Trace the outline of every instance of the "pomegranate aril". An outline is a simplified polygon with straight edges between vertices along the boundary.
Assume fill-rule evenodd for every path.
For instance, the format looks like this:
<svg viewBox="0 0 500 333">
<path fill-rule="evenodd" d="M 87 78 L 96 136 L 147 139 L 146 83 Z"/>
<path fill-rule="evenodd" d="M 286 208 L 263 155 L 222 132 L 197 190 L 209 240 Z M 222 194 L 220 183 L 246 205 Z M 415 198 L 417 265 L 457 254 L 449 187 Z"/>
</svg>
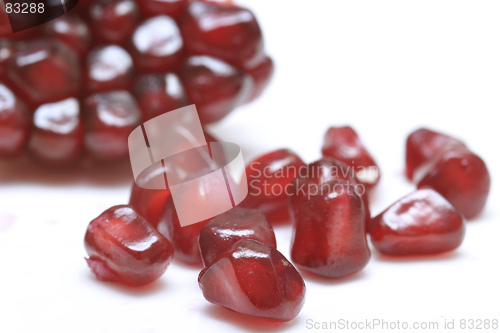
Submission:
<svg viewBox="0 0 500 333">
<path fill-rule="evenodd" d="M 259 157 L 247 165 L 246 170 L 246 174 L 248 185 L 248 194 L 245 199 L 239 206 L 245 208 L 253 208 L 258 209 L 265 213 L 268 220 L 272 223 L 277 222 L 281 222 L 289 220 L 288 207 L 288 196 L 290 184 L 306 165 L 300 157 L 292 151 L 287 149 L 280 149 Z"/>
<path fill-rule="evenodd" d="M 114 282 L 136 287 L 148 284 L 158 279 L 165 271 L 172 260 L 174 252 L 171 243 L 160 234 L 129 206 L 122 205 L 111 207 L 90 223 L 85 236 L 85 247 L 89 257 L 86 261 L 89 267 L 99 280 Z"/>
<path fill-rule="evenodd" d="M 44 25 L 44 33 L 48 36 L 54 37 L 74 50 L 80 57 L 82 61 L 90 49 L 92 40 L 91 32 L 87 25 L 79 16 L 71 14 L 66 14 L 51 21 Z"/>
<path fill-rule="evenodd" d="M 491 181 L 490 175 L 486 165 L 481 158 L 464 147 L 460 146 L 451 146 L 425 165 L 421 166 L 422 170 L 415 172 L 423 176 L 416 180 L 418 188 L 431 188 L 439 193 L 462 213 L 468 219 L 476 216 L 484 209 L 489 194 Z"/>
<path fill-rule="evenodd" d="M 330 278 L 340 278 L 357 272 L 364 268 L 369 261 L 370 253 L 367 243 L 366 237 L 364 205 L 362 199 L 356 192 L 354 187 L 347 180 L 335 179 L 322 185 L 318 192 L 308 197 L 302 196 L 290 201 L 295 203 L 290 207 L 293 213 L 294 227 L 292 239 L 291 260 L 300 268 L 319 275 Z"/>
<path fill-rule="evenodd" d="M 85 74 L 85 83 L 87 92 L 102 92 L 114 90 L 121 90 L 130 89 L 132 85 L 134 70 L 132 58 L 124 49 L 116 45 L 110 45 L 95 48 L 88 56 L 87 61 L 87 66 Z"/>
<path fill-rule="evenodd" d="M 355 130 L 349 126 L 344 126 L 342 127 L 330 127 L 326 133 L 324 139 L 324 143 L 322 149 L 323 156 L 332 157 L 345 163 L 349 166 L 355 169 L 355 177 L 357 181 L 365 185 L 368 190 L 372 188 L 378 183 L 380 176 L 379 169 L 373 158 L 364 146 Z"/>
<path fill-rule="evenodd" d="M 288 260 L 279 252 L 275 248 L 251 239 L 244 239 L 237 242 L 226 252 L 210 266 L 204 269 L 200 274 L 198 279 L 199 285 L 207 301 L 246 315 L 268 318 L 279 321 L 288 321 L 297 316 L 303 306 L 305 297 L 305 284 L 300 274 Z"/>
<path fill-rule="evenodd" d="M 450 136 L 424 128 L 422 128 L 415 131 L 408 136 L 406 143 L 406 175 L 409 180 L 413 180 L 417 169 L 425 163 L 430 161 L 444 150 L 451 146 L 456 146 L 465 147 L 465 144 L 458 140 Z"/>
<path fill-rule="evenodd" d="M 128 42 L 133 31 L 138 23 L 140 15 L 135 1 L 131 0 L 98 0 L 91 5 L 89 9 L 89 25 L 96 43 L 107 44 L 118 44 L 123 45 Z"/>
<path fill-rule="evenodd" d="M 125 91 L 116 91 L 112 92 L 92 95 L 85 100 L 85 118 L 86 122 L 85 145 L 86 149 L 92 157 L 98 160 L 114 160 L 128 157 L 128 137 L 132 130 L 141 124 L 141 114 L 135 100 L 131 94 Z"/>
<path fill-rule="evenodd" d="M 31 122 L 31 116 L 25 104 L 4 84 L 0 81 L 0 157 L 9 157 L 18 155 L 23 152 L 28 140 Z"/>
<path fill-rule="evenodd" d="M 204 267 L 209 266 L 235 243 L 242 239 L 251 239 L 259 241 L 276 249 L 276 241 L 273 229 L 267 220 L 264 214 L 258 210 L 252 209 L 234 208 L 226 212 L 211 220 L 202 228 L 199 237 L 199 245 Z"/>
<path fill-rule="evenodd" d="M 253 82 L 253 85 L 251 93 L 248 98 L 247 102 L 253 101 L 259 97 L 263 92 L 270 82 L 274 71 L 274 62 L 270 57 L 266 56 L 260 63 L 255 66 L 251 68 L 246 68 L 246 70 L 251 77 Z"/>
<path fill-rule="evenodd" d="M 9 80 L 15 84 L 16 91 L 23 97 L 27 99 L 32 107 L 36 107 L 42 104 L 55 102 L 78 95 L 80 86 L 81 76 L 78 56 L 70 49 L 59 41 L 52 39 L 40 39 L 29 42 L 17 51 L 14 56 L 10 59 L 7 69 L 7 73 Z"/>
<path fill-rule="evenodd" d="M 80 104 L 75 98 L 71 98 L 55 103 L 41 105 L 35 112 L 33 120 L 33 128 L 30 140 L 30 150 L 33 155 L 47 164 L 67 164 L 73 162 L 82 155 L 83 147 L 83 127 L 80 116 Z"/>
<path fill-rule="evenodd" d="M 174 73 L 167 73 L 165 74 L 152 74 L 139 77 L 135 85 L 135 95 L 137 98 L 143 115 L 144 121 L 151 119 L 164 113 L 170 111 L 189 105 L 189 101 L 187 97 L 183 86 L 178 76 Z"/>
<path fill-rule="evenodd" d="M 141 0 L 137 3 L 141 11 L 144 16 L 149 17 L 162 14 L 167 15 L 177 20 L 180 18 L 188 2 L 187 0 Z"/>
<path fill-rule="evenodd" d="M 411 255 L 434 254 L 452 250 L 461 245 L 465 232 L 465 222 L 463 216 L 444 198 L 436 192 L 430 189 L 422 189 L 408 195 L 398 201 L 372 220 L 370 227 L 370 234 L 372 242 L 376 249 L 384 254 L 395 255 Z"/>
<path fill-rule="evenodd" d="M 178 27 L 174 20 L 167 16 L 156 16 L 145 21 L 137 27 L 132 37 L 130 50 L 136 66 L 139 72 L 145 72 L 149 73 L 156 72 L 164 72 L 177 69 L 181 64 L 183 53 L 183 41 Z"/>
<path fill-rule="evenodd" d="M 16 46 L 15 48 L 15 43 L 9 39 L 4 38 L 0 38 L 0 80 L 4 80 L 8 61 L 12 57 L 15 52 Z"/>
<path fill-rule="evenodd" d="M 191 54 L 205 54 L 219 58 L 240 67 L 251 67 L 257 65 L 264 58 L 263 47 L 264 45 L 262 33 L 258 23 L 253 13 L 244 8 L 229 4 L 219 4 L 200 1 L 191 2 L 181 23 L 181 30 L 185 40 L 186 48 Z"/>
<path fill-rule="evenodd" d="M 235 108 L 246 100 L 251 88 L 251 80 L 247 74 L 223 61 L 218 59 L 207 56 L 195 56 L 187 59 L 181 70 L 180 75 L 188 96 L 192 103 L 196 104 L 200 119 L 203 124 L 211 123 L 221 119 Z"/>
</svg>

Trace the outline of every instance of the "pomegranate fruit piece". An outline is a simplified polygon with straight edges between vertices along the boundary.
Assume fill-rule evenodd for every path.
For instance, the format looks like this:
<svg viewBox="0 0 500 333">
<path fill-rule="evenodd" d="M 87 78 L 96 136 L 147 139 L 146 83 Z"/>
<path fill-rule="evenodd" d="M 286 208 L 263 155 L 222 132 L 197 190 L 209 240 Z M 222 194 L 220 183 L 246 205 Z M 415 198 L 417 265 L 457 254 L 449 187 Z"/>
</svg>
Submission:
<svg viewBox="0 0 500 333">
<path fill-rule="evenodd" d="M 251 67 L 261 62 L 264 57 L 263 46 L 264 46 L 262 32 L 256 19 L 252 12 L 246 9 L 229 4 L 220 4 L 201 1 L 192 1 L 187 9 L 186 14 L 181 23 L 181 30 L 184 37 L 187 50 L 192 54 L 197 54 L 208 55 L 222 59 L 237 66 L 241 66 Z"/>
<path fill-rule="evenodd" d="M 259 157 L 247 165 L 246 170 L 246 174 L 248 185 L 248 194 L 245 199 L 239 206 L 245 208 L 253 208 L 258 209 L 265 213 L 268 220 L 272 223 L 289 220 L 288 205 L 289 188 L 292 181 L 306 165 L 300 157 L 292 151 L 287 149 L 280 149 Z"/>
<path fill-rule="evenodd" d="M 9 157 L 18 155 L 23 152 L 28 140 L 31 122 L 31 116 L 26 106 L 7 86 L 0 82 L 0 157 Z"/>
<path fill-rule="evenodd" d="M 373 219 L 370 228 L 370 234 L 372 242 L 376 249 L 384 254 L 395 255 L 412 255 L 433 254 L 452 250 L 461 245 L 465 232 L 465 222 L 463 217 L 449 202 L 436 192 L 430 189 L 423 189 L 412 193 L 399 200 Z"/>
<path fill-rule="evenodd" d="M 449 146 L 458 146 L 465 147 L 465 144 L 458 140 L 450 136 L 430 130 L 425 128 L 421 128 L 411 133 L 408 137 L 406 143 L 406 175 L 410 181 L 414 179 L 414 172 L 421 166 L 435 157 Z"/>
<path fill-rule="evenodd" d="M 0 80 L 3 80 L 5 77 L 5 75 L 7 64 L 9 60 L 13 55 L 14 54 L 16 49 L 15 44 L 11 40 L 7 39 L 0 38 Z"/>
<path fill-rule="evenodd" d="M 272 247 L 257 241 L 249 239 L 244 239 L 237 242 L 226 252 L 210 266 L 201 271 L 198 279 L 200 287 L 207 301 L 246 315 L 268 318 L 279 321 L 288 321 L 297 316 L 303 306 L 305 297 L 305 284 L 300 274 L 294 267 L 282 254 Z"/>
<path fill-rule="evenodd" d="M 178 27 L 174 20 L 167 16 L 156 16 L 145 21 L 136 29 L 132 37 L 131 46 L 131 53 L 138 71 L 143 72 L 162 72 L 174 70 L 180 66 L 183 54 L 183 41 Z"/>
<path fill-rule="evenodd" d="M 31 41 L 18 50 L 10 60 L 7 69 L 7 73 L 9 80 L 15 84 L 15 90 L 21 97 L 26 98 L 30 105 L 34 107 L 42 104 L 55 102 L 78 95 L 80 86 L 81 76 L 78 56 L 70 49 L 58 41 L 51 39 L 42 39 Z"/>
<path fill-rule="evenodd" d="M 308 198 L 304 196 L 295 200 L 295 204 L 292 207 L 294 226 L 292 239 L 291 260 L 300 268 L 328 278 L 340 278 L 357 272 L 364 268 L 369 261 L 370 253 L 366 238 L 364 205 L 360 196 L 355 192 L 355 188 L 347 180 L 335 179 L 322 185 L 318 193 L 312 195 Z"/>
<path fill-rule="evenodd" d="M 187 97 L 183 86 L 178 77 L 175 73 L 168 73 L 164 74 L 154 74 L 142 76 L 136 82 L 135 89 L 135 95 L 137 98 L 143 115 L 144 121 L 151 119 L 164 113 L 170 111 L 189 105 L 189 101 Z"/>
<path fill-rule="evenodd" d="M 132 85 L 134 70 L 132 58 L 123 48 L 115 45 L 107 45 L 109 46 L 98 47 L 92 50 L 87 59 L 87 66 L 85 74 L 85 84 L 88 92 L 102 92 L 114 90 L 121 90 L 130 89 Z"/>
<path fill-rule="evenodd" d="M 167 15 L 177 20 L 180 18 L 188 2 L 187 0 L 141 0 L 137 2 L 141 11 L 144 16 L 149 17 L 162 14 Z"/>
<path fill-rule="evenodd" d="M 97 0 L 89 7 L 89 24 L 94 38 L 97 43 L 106 44 L 106 43 L 123 45 L 128 42 L 131 35 L 138 23 L 139 19 L 139 12 L 136 2 L 132 0 Z"/>
<path fill-rule="evenodd" d="M 141 114 L 135 100 L 131 94 L 125 91 L 116 91 L 112 92 L 92 95 L 85 100 L 86 124 L 85 143 L 86 149 L 91 156 L 97 160 L 114 160 L 128 157 L 128 137 L 131 131 L 141 124 Z"/>
<path fill-rule="evenodd" d="M 92 38 L 90 30 L 86 23 L 81 18 L 76 15 L 66 14 L 49 22 L 43 26 L 46 35 L 54 37 L 74 50 L 80 57 L 80 59 L 84 59 L 91 47 Z"/>
<path fill-rule="evenodd" d="M 83 149 L 83 126 L 80 117 L 80 105 L 76 99 L 72 98 L 55 103 L 41 105 L 35 112 L 33 119 L 34 124 L 30 140 L 30 147 L 32 155 L 48 164 L 67 164 L 75 161 L 80 157 Z"/>
<path fill-rule="evenodd" d="M 324 139 L 324 143 L 322 149 L 323 156 L 331 157 L 341 161 L 355 169 L 355 177 L 357 181 L 365 185 L 369 191 L 372 188 L 378 183 L 380 176 L 380 172 L 378 167 L 373 158 L 366 149 L 354 129 L 349 126 L 345 126 L 343 127 L 330 127 L 326 133 Z"/>
<path fill-rule="evenodd" d="M 253 86 L 252 91 L 248 98 L 247 102 L 253 101 L 259 97 L 263 92 L 270 82 L 275 68 L 273 60 L 267 55 L 260 63 L 253 67 L 247 69 L 248 73 L 251 77 L 253 82 Z"/>
<path fill-rule="evenodd" d="M 235 243 L 242 239 L 251 239 L 256 240 L 272 247 L 276 249 L 276 241 L 273 229 L 262 212 L 254 209 L 234 208 L 226 212 L 211 220 L 202 228 L 199 237 L 199 246 L 204 266 L 209 266 Z"/>
<path fill-rule="evenodd" d="M 458 146 L 452 146 L 421 168 L 428 171 L 422 171 L 423 177 L 417 180 L 417 186 L 419 189 L 428 187 L 433 189 L 440 194 L 454 206 L 468 219 L 475 217 L 482 211 L 486 203 L 490 189 L 491 180 L 489 172 L 485 163 L 481 158 L 464 147 Z"/>
<path fill-rule="evenodd" d="M 99 280 L 119 283 L 130 286 L 137 287 L 148 284 L 158 279 L 165 271 L 172 260 L 174 252 L 171 243 L 148 224 L 144 218 L 138 214 L 129 206 L 122 205 L 112 207 L 107 210 L 89 224 L 85 237 L 85 248 L 89 257 L 86 261 L 89 267 Z"/>
</svg>

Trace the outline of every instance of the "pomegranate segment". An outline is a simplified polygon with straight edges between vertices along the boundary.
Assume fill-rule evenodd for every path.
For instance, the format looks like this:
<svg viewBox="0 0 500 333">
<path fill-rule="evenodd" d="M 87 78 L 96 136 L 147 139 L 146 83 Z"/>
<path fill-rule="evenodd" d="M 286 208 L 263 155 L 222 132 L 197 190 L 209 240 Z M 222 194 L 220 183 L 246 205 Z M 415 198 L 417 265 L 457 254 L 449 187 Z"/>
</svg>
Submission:
<svg viewBox="0 0 500 333">
<path fill-rule="evenodd" d="M 172 260 L 174 252 L 171 243 L 148 224 L 144 218 L 136 213 L 130 206 L 121 205 L 112 207 L 103 213 L 89 224 L 85 237 L 85 248 L 89 257 L 86 261 L 89 267 L 99 280 L 119 283 L 135 287 L 146 285 L 158 279 L 165 271 Z"/>
<path fill-rule="evenodd" d="M 80 59 L 84 59 L 84 58 L 90 49 L 92 41 L 91 31 L 85 22 L 81 18 L 76 15 L 70 14 L 66 14 L 43 25 L 45 35 L 54 37 L 74 50 L 80 57 Z"/>
<path fill-rule="evenodd" d="M 296 317 L 302 308 L 304 303 L 306 289 L 303 279 L 295 268 L 282 254 L 272 247 L 251 239 L 244 239 L 237 242 L 226 252 L 210 266 L 204 269 L 200 274 L 198 279 L 200 287 L 207 301 L 246 315 L 268 318 L 279 321 L 288 321 Z"/>
<path fill-rule="evenodd" d="M 80 116 L 80 106 L 78 102 L 75 98 L 71 98 L 55 103 L 41 105 L 35 112 L 33 119 L 33 128 L 30 140 L 30 145 L 31 153 L 37 158 L 47 164 L 67 164 L 75 161 L 80 157 L 83 149 L 83 127 Z"/>
<path fill-rule="evenodd" d="M 357 272 L 364 268 L 369 261 L 370 253 L 366 238 L 364 205 L 362 199 L 356 192 L 354 187 L 347 180 L 335 179 L 325 183 L 319 188 L 319 192 L 308 197 L 302 196 L 291 198 L 294 227 L 292 239 L 291 260 L 300 268 L 328 278 L 340 278 Z"/>
<path fill-rule="evenodd" d="M 22 153 L 28 140 L 31 122 L 31 116 L 25 104 L 4 84 L 0 80 L 0 157 L 9 157 L 16 156 Z"/>
<path fill-rule="evenodd" d="M 261 156 L 249 163 L 246 169 L 246 174 L 248 185 L 248 194 L 245 199 L 239 206 L 243 208 L 253 208 L 261 210 L 266 216 L 271 223 L 280 222 L 289 220 L 288 208 L 288 197 L 290 194 L 290 184 L 292 181 L 306 165 L 300 157 L 292 151 L 287 149 L 280 149 Z"/>
<path fill-rule="evenodd" d="M 242 239 L 253 239 L 276 248 L 276 241 L 273 229 L 267 220 L 264 214 L 258 210 L 252 209 L 234 208 L 226 212 L 211 220 L 202 228 L 199 237 L 199 246 L 204 266 L 209 266 L 235 243 Z"/>
<path fill-rule="evenodd" d="M 430 189 L 421 189 L 406 196 L 395 203 L 379 215 L 374 218 L 370 226 L 370 235 L 373 244 L 378 251 L 391 255 L 412 255 L 433 254 L 452 250 L 461 245 L 465 232 L 465 221 L 462 215 L 444 198 L 436 192 Z"/>
<path fill-rule="evenodd" d="M 377 184 L 380 178 L 380 171 L 374 159 L 366 149 L 354 129 L 348 126 L 342 127 L 330 127 L 326 133 L 324 139 L 324 143 L 322 149 L 323 156 L 332 157 L 345 163 L 351 168 L 355 168 L 355 179 L 362 184 L 369 190 Z"/>
</svg>

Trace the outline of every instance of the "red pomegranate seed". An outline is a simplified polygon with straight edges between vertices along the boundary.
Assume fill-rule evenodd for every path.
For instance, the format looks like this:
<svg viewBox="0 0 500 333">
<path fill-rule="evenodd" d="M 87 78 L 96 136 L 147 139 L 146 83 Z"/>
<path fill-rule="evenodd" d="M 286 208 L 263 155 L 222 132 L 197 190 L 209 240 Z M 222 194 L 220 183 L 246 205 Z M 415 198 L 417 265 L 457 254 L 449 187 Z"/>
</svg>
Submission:
<svg viewBox="0 0 500 333">
<path fill-rule="evenodd" d="M 139 12 L 135 1 L 131 0 L 97 0 L 89 7 L 89 25 L 96 42 L 103 44 L 124 44 L 129 41 L 130 36 L 137 25 L 139 20 Z"/>
<path fill-rule="evenodd" d="M 272 247 L 251 239 L 243 239 L 234 244 L 229 250 L 212 264 L 201 272 L 198 279 L 200 287 L 207 301 L 246 315 L 268 318 L 279 321 L 289 321 L 298 315 L 304 303 L 306 289 L 302 277 L 294 267 L 282 254 Z"/>
<path fill-rule="evenodd" d="M 4 39 L 0 38 L 0 80 L 4 80 L 8 61 L 12 57 L 15 52 L 16 48 L 14 43 L 10 40 L 8 39 Z"/>
<path fill-rule="evenodd" d="M 86 261 L 89 267 L 99 280 L 114 282 L 136 287 L 148 284 L 158 279 L 165 271 L 172 260 L 174 252 L 171 243 L 148 224 L 144 218 L 136 213 L 131 207 L 123 205 L 111 207 L 90 223 L 85 236 L 85 248 L 89 257 Z"/>
<path fill-rule="evenodd" d="M 141 113 L 132 95 L 125 91 L 116 91 L 111 93 L 96 94 L 89 97 L 85 100 L 86 128 L 85 145 L 87 150 L 94 159 L 101 160 L 114 160 L 128 157 L 128 137 L 131 131 L 141 124 Z"/>
<path fill-rule="evenodd" d="M 410 255 L 433 254 L 452 250 L 461 245 L 465 232 L 465 222 L 463 217 L 449 202 L 436 192 L 430 189 L 422 189 L 410 194 L 399 200 L 373 219 L 370 228 L 370 232 L 372 243 L 378 251 L 391 255 Z"/>
<path fill-rule="evenodd" d="M 80 57 L 80 59 L 84 59 L 90 48 L 92 40 L 90 29 L 82 19 L 76 15 L 66 14 L 49 22 L 43 26 L 45 34 L 48 36 L 53 36 L 74 50 Z"/>
<path fill-rule="evenodd" d="M 342 127 L 330 127 L 325 135 L 322 151 L 323 156 L 332 157 L 345 163 L 349 166 L 355 168 L 355 177 L 357 181 L 365 185 L 368 190 L 372 188 L 378 183 L 380 177 L 379 173 L 379 169 L 373 158 L 365 148 L 358 135 L 350 126 L 346 126 Z"/>
<path fill-rule="evenodd" d="M 292 151 L 287 149 L 279 149 L 262 156 L 249 163 L 246 169 L 246 174 L 248 185 L 248 194 L 246 198 L 240 205 L 240 207 L 258 209 L 265 213 L 268 220 L 272 223 L 285 221 L 289 220 L 288 207 L 288 197 L 290 194 L 290 184 L 306 165 L 298 155 Z"/>
<path fill-rule="evenodd" d="M 9 157 L 18 155 L 23 152 L 28 139 L 31 122 L 31 116 L 26 106 L 7 86 L 0 82 L 0 157 Z"/>
<path fill-rule="evenodd" d="M 211 123 L 221 119 L 237 106 L 246 100 L 251 88 L 251 81 L 248 75 L 236 68 L 220 60 L 206 56 L 197 56 L 189 58 L 183 66 L 180 74 L 181 78 L 191 102 L 197 106 L 201 122 L 205 124 Z"/>
<path fill-rule="evenodd" d="M 144 121 L 151 119 L 164 113 L 170 111 L 189 105 L 189 101 L 187 97 L 183 86 L 177 75 L 173 73 L 169 73 L 165 74 L 154 74 L 142 76 L 136 82 L 135 89 L 135 95 L 137 98 L 143 115 Z"/>
<path fill-rule="evenodd" d="M 252 209 L 234 208 L 209 221 L 201 230 L 199 237 L 199 246 L 204 266 L 209 266 L 235 243 L 242 239 L 253 239 L 276 248 L 276 241 L 273 229 L 267 220 L 264 214 L 258 210 Z"/>
<path fill-rule="evenodd" d="M 87 59 L 87 66 L 85 74 L 86 88 L 88 92 L 102 92 L 114 90 L 121 90 L 130 89 L 132 85 L 134 71 L 132 57 L 122 48 L 115 45 L 109 45 L 96 48 L 90 53 Z"/>
<path fill-rule="evenodd" d="M 440 194 L 460 211 L 467 219 L 475 217 L 482 211 L 485 206 L 490 189 L 491 180 L 489 172 L 484 162 L 481 158 L 464 147 L 458 146 L 452 146 L 426 165 L 421 167 L 420 173 L 424 176 L 417 180 L 418 189 L 428 187 L 433 189 Z"/>
<path fill-rule="evenodd" d="M 253 81 L 253 86 L 252 91 L 247 101 L 248 102 L 254 101 L 256 99 L 261 95 L 270 82 L 274 71 L 274 62 L 270 57 L 266 56 L 261 62 L 254 67 L 251 68 L 247 68 L 248 73 L 251 77 Z"/>
<path fill-rule="evenodd" d="M 366 238 L 364 205 L 360 196 L 355 192 L 355 188 L 347 180 L 336 179 L 322 185 L 317 194 L 313 194 L 308 197 L 302 196 L 295 199 L 292 207 L 294 223 L 294 229 L 292 239 L 291 260 L 300 268 L 328 278 L 340 278 L 357 272 L 366 266 L 370 257 L 370 253 Z"/>
<path fill-rule="evenodd" d="M 263 47 L 263 37 L 258 23 L 253 13 L 247 9 L 228 4 L 221 4 L 198 1 L 192 1 L 186 12 L 186 15 L 181 23 L 181 30 L 184 37 L 187 50 L 192 54 L 204 54 L 216 57 L 238 66 L 252 67 L 258 64 L 264 58 Z"/>
<path fill-rule="evenodd" d="M 465 147 L 465 144 L 458 140 L 450 136 L 427 129 L 422 128 L 415 131 L 408 136 L 406 143 L 406 174 L 409 180 L 413 180 L 415 171 L 421 166 L 435 157 L 449 146 L 460 146 Z"/>
<path fill-rule="evenodd" d="M 131 53 L 134 59 L 135 64 L 139 72 L 163 72 L 177 69 L 181 64 L 183 53 L 183 41 L 178 27 L 174 20 L 167 16 L 156 16 L 145 21 L 136 29 L 132 37 L 131 46 Z"/>
<path fill-rule="evenodd" d="M 7 69 L 7 74 L 10 81 L 14 83 L 20 95 L 28 100 L 31 106 L 37 106 L 46 103 L 51 103 L 77 95 L 80 87 L 81 76 L 79 64 L 77 55 L 63 44 L 53 39 L 42 39 L 29 42 L 21 48 L 15 53 L 14 57 L 10 59 Z"/>
<path fill-rule="evenodd" d="M 177 20 L 180 18 L 188 2 L 187 0 L 141 0 L 137 2 L 141 11 L 144 16 L 149 17 L 157 15 L 167 15 Z"/>
<path fill-rule="evenodd" d="M 76 99 L 72 98 L 55 103 L 41 105 L 35 112 L 33 120 L 34 124 L 30 140 L 30 148 L 33 155 L 47 164 L 67 164 L 75 161 L 82 154 L 83 148 L 83 126 L 80 117 L 80 105 Z"/>
</svg>

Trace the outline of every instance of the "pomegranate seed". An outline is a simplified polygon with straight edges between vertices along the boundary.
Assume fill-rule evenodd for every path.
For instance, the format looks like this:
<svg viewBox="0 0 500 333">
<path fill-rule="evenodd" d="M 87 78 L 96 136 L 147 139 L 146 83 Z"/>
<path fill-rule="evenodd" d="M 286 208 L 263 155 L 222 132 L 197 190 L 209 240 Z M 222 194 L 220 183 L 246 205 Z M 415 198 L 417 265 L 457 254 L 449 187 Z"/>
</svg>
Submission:
<svg viewBox="0 0 500 333">
<path fill-rule="evenodd" d="M 364 205 L 360 196 L 355 192 L 355 188 L 347 180 L 336 179 L 322 185 L 318 192 L 307 197 L 303 196 L 296 198 L 292 207 L 294 223 L 291 254 L 292 261 L 300 268 L 328 278 L 340 278 L 357 272 L 366 266 L 370 257 L 370 253 L 366 238 Z"/>
<path fill-rule="evenodd" d="M 15 52 L 16 47 L 15 46 L 15 45 L 12 41 L 8 39 L 4 39 L 0 38 L 0 80 L 4 80 L 8 61 L 12 57 Z"/>
<path fill-rule="evenodd" d="M 76 99 L 71 98 L 56 103 L 46 104 L 39 107 L 34 114 L 34 128 L 31 135 L 30 144 L 31 151 L 38 159 L 42 160 L 47 164 L 67 164 L 75 161 L 81 155 L 83 148 L 83 126 L 80 119 L 80 105 Z"/>
<path fill-rule="evenodd" d="M 258 158 L 251 162 L 246 168 L 246 174 L 248 185 L 248 194 L 246 198 L 240 205 L 240 207 L 247 208 L 255 208 L 260 210 L 265 213 L 268 220 L 272 223 L 287 221 L 290 217 L 288 213 L 288 200 L 290 183 L 306 165 L 298 155 L 292 151 L 287 149 L 281 149 L 269 153 Z"/>
<path fill-rule="evenodd" d="M 134 71 L 132 57 L 122 48 L 115 45 L 109 45 L 94 49 L 89 55 L 87 59 L 87 67 L 85 75 L 86 83 L 86 87 L 89 92 L 102 92 L 114 90 L 119 90 L 130 89 L 132 85 Z"/>
<path fill-rule="evenodd" d="M 31 121 L 29 112 L 25 104 L 18 98 L 14 94 L 7 86 L 0 82 L 0 157 L 9 157 L 17 155 L 23 152 L 29 136 L 30 125 Z"/>
<path fill-rule="evenodd" d="M 166 112 L 174 110 L 189 105 L 189 102 L 184 89 L 177 75 L 173 73 L 169 73 L 165 74 L 154 74 L 142 76 L 136 81 L 135 90 L 135 94 L 137 98 L 145 121 L 149 120 Z"/>
<path fill-rule="evenodd" d="M 380 177 L 379 174 L 379 169 L 373 158 L 365 148 L 358 135 L 350 126 L 345 126 L 343 127 L 330 127 L 325 135 L 322 151 L 323 156 L 332 157 L 345 163 L 349 166 L 355 168 L 355 177 L 357 181 L 365 185 L 369 190 L 378 183 Z"/>
<path fill-rule="evenodd" d="M 137 2 L 141 11 L 144 16 L 149 17 L 162 14 L 167 15 L 177 20 L 180 18 L 187 4 L 188 0 L 167 0 L 169 1 L 161 0 L 141 0 Z"/>
<path fill-rule="evenodd" d="M 251 88 L 251 81 L 248 75 L 236 68 L 220 60 L 206 56 L 195 56 L 188 59 L 182 68 L 180 75 L 191 102 L 197 106 L 201 122 L 205 124 L 211 123 L 221 119 L 237 106 L 246 100 Z"/>
<path fill-rule="evenodd" d="M 86 130 L 85 145 L 87 150 L 94 159 L 101 160 L 114 160 L 128 157 L 128 137 L 131 131 L 141 124 L 141 115 L 138 107 L 132 95 L 125 91 L 117 91 L 113 92 L 92 95 L 85 100 L 86 124 Z"/>
<path fill-rule="evenodd" d="M 84 59 L 90 48 L 92 39 L 90 30 L 86 23 L 80 18 L 78 16 L 70 14 L 66 14 L 51 21 L 44 25 L 44 31 L 46 35 L 54 37 L 74 50 L 80 57 L 80 59 Z"/>
<path fill-rule="evenodd" d="M 448 147 L 451 146 L 460 146 L 465 147 L 465 144 L 458 140 L 450 136 L 427 129 L 421 128 L 410 134 L 406 142 L 406 174 L 409 180 L 413 180 L 415 171 L 424 164 L 429 161 Z"/>
<path fill-rule="evenodd" d="M 187 50 L 192 54 L 204 54 L 216 57 L 238 66 L 252 67 L 259 63 L 264 57 L 263 48 L 263 37 L 258 23 L 252 12 L 243 8 L 228 4 L 219 4 L 200 1 L 194 1 L 190 3 L 184 18 L 181 24 L 181 30 L 185 40 Z"/>
<path fill-rule="evenodd" d="M 418 188 L 430 187 L 440 194 L 453 205 L 468 219 L 477 216 L 483 209 L 486 203 L 490 188 L 491 179 L 487 167 L 481 158 L 464 147 L 458 146 L 451 146 L 433 160 L 420 168 L 419 174 L 423 174 L 422 178 L 416 180 Z"/>
<path fill-rule="evenodd" d="M 237 242 L 224 254 L 210 266 L 201 271 L 198 279 L 200 287 L 205 298 L 210 302 L 243 314 L 273 319 L 279 321 L 288 321 L 296 317 L 302 308 L 304 303 L 306 287 L 303 280 L 299 273 L 294 267 L 282 254 L 272 247 L 251 239 L 244 239 Z"/>
<path fill-rule="evenodd" d="M 131 0 L 98 0 L 91 5 L 89 11 L 89 25 L 96 42 L 104 44 L 108 43 L 113 44 L 124 44 L 129 41 L 130 36 L 137 25 L 139 20 L 139 12 L 136 3 Z"/>
<path fill-rule="evenodd" d="M 399 200 L 373 219 L 370 228 L 370 235 L 373 244 L 378 251 L 391 255 L 410 255 L 433 254 L 452 250 L 461 245 L 465 232 L 465 222 L 463 217 L 449 202 L 436 192 L 430 189 L 422 189 L 410 194 Z"/>
<path fill-rule="evenodd" d="M 80 87 L 81 74 L 77 55 L 63 44 L 53 39 L 46 40 L 36 40 L 28 43 L 18 50 L 10 61 L 7 70 L 8 77 L 15 85 L 20 95 L 28 100 L 31 106 L 36 106 L 46 103 L 50 103 L 75 96 L 78 92 Z"/>
<path fill-rule="evenodd" d="M 86 261 L 89 267 L 99 280 L 114 282 L 136 287 L 148 284 L 158 279 L 165 271 L 172 260 L 174 252 L 171 243 L 149 225 L 143 217 L 139 215 L 129 206 L 122 205 L 112 207 L 107 210 L 89 224 L 85 237 L 85 247 L 89 257 Z"/>
<path fill-rule="evenodd" d="M 199 246 L 204 266 L 209 266 L 235 243 L 242 239 L 253 239 L 276 248 L 276 241 L 273 229 L 262 212 L 252 209 L 234 208 L 209 221 L 201 230 L 199 237 Z"/>
<path fill-rule="evenodd" d="M 174 70 L 180 66 L 183 53 L 183 41 L 178 27 L 173 19 L 167 16 L 156 16 L 145 21 L 136 29 L 132 37 L 131 48 L 131 52 L 138 70 L 144 72 L 158 72 Z"/>
<path fill-rule="evenodd" d="M 253 81 L 253 86 L 252 91 L 248 98 L 247 102 L 251 102 L 258 98 L 263 92 L 270 82 L 274 71 L 274 62 L 270 57 L 266 56 L 262 61 L 254 67 L 247 69 L 248 73 L 251 77 Z"/>
</svg>

